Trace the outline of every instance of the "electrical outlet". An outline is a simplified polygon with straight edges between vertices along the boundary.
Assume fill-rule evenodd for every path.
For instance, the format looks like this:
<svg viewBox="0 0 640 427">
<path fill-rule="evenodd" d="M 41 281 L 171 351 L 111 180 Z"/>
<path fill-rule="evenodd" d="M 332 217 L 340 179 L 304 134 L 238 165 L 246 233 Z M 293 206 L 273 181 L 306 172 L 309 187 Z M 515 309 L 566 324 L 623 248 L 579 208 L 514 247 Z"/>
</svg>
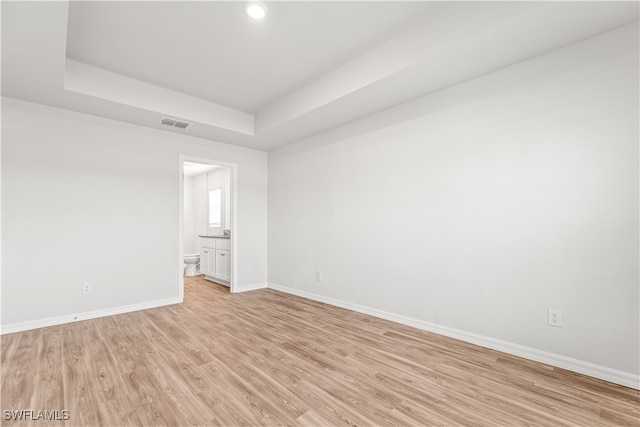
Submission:
<svg viewBox="0 0 640 427">
<path fill-rule="evenodd" d="M 556 327 L 562 327 L 562 312 L 561 310 L 548 308 L 548 325 Z"/>
<path fill-rule="evenodd" d="M 254 267 L 253 265 L 249 265 L 248 267 L 248 271 L 251 273 L 252 272 L 254 272 Z"/>
<path fill-rule="evenodd" d="M 317 281 L 322 281 L 323 279 L 323 275 L 321 271 L 317 271 Z"/>
<path fill-rule="evenodd" d="M 90 294 L 92 291 L 92 284 L 88 282 L 87 282 L 83 284 L 82 291 L 83 294 Z"/>
</svg>

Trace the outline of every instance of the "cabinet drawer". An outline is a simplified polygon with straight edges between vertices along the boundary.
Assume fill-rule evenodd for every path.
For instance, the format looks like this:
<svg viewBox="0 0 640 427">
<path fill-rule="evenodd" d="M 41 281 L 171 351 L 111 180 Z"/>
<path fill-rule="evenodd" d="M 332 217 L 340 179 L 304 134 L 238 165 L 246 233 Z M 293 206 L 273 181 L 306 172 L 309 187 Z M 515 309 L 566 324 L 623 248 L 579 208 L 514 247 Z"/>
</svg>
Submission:
<svg viewBox="0 0 640 427">
<path fill-rule="evenodd" d="M 216 240 L 218 240 L 219 239 L 209 238 L 201 238 L 201 247 L 204 248 L 214 249 L 217 247 L 216 244 Z"/>
<path fill-rule="evenodd" d="M 231 246 L 230 243 L 230 239 L 213 239 L 211 240 L 216 240 L 216 249 L 229 250 L 230 250 Z"/>
</svg>

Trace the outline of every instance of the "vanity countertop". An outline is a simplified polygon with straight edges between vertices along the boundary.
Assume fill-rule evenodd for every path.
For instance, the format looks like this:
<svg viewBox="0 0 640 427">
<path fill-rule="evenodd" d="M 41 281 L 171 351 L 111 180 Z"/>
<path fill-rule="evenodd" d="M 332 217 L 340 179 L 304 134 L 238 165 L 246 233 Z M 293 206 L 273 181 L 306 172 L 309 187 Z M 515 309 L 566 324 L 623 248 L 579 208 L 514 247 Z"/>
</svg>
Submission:
<svg viewBox="0 0 640 427">
<path fill-rule="evenodd" d="M 224 235 L 215 235 L 211 236 L 207 235 L 199 235 L 199 237 L 204 238 L 211 238 L 226 239 L 230 239 L 230 236 Z"/>
</svg>

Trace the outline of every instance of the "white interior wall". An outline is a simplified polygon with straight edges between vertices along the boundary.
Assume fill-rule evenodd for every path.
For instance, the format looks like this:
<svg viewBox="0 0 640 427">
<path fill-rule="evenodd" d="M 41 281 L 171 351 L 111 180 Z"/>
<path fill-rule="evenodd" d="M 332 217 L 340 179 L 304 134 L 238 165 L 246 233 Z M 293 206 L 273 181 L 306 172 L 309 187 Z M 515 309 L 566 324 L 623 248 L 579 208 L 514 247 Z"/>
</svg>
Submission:
<svg viewBox="0 0 640 427">
<path fill-rule="evenodd" d="M 196 244 L 197 253 L 200 253 L 201 245 L 201 239 L 196 236 L 207 235 L 208 221 L 208 204 L 207 181 L 207 174 L 205 173 L 194 177 L 195 205 L 195 211 L 194 213 Z"/>
<path fill-rule="evenodd" d="M 183 216 L 183 234 L 184 254 L 191 254 L 200 253 L 196 251 L 196 245 L 197 237 L 195 227 L 195 181 L 194 177 L 184 176 L 184 189 L 183 193 L 184 203 L 183 207 L 184 211 Z"/>
<path fill-rule="evenodd" d="M 239 287 L 266 283 L 266 257 L 267 155 L 263 152 L 156 130 L 2 97 L 2 326 L 4 332 L 41 324 L 47 319 L 72 321 L 76 315 L 86 313 L 106 313 L 145 306 L 179 301 L 179 279 L 183 269 L 179 259 L 179 156 L 183 155 L 238 164 L 238 231 L 235 236 L 238 270 L 236 282 Z M 81 291 L 83 282 L 93 283 L 93 293 L 84 296 Z"/>
<path fill-rule="evenodd" d="M 228 202 L 228 197 L 226 193 L 226 189 L 229 188 L 229 184 L 231 179 L 231 170 L 228 168 L 221 168 L 207 173 L 207 186 L 208 191 L 219 188 L 222 190 L 221 213 L 221 227 L 208 227 L 208 209 L 207 212 L 207 216 L 205 224 L 207 227 L 207 235 L 222 235 L 225 229 L 229 228 L 230 218 L 226 214 Z M 208 200 L 208 192 L 207 193 L 207 202 Z"/>
<path fill-rule="evenodd" d="M 296 293 L 391 315 L 449 330 L 537 350 L 601 368 L 637 377 L 639 370 L 638 124 L 638 28 L 637 23 L 422 98 L 390 110 L 269 153 L 269 286 Z M 547 326 L 548 307 L 563 310 L 563 328 Z M 323 281 L 316 281 L 316 271 L 323 272 Z"/>
</svg>

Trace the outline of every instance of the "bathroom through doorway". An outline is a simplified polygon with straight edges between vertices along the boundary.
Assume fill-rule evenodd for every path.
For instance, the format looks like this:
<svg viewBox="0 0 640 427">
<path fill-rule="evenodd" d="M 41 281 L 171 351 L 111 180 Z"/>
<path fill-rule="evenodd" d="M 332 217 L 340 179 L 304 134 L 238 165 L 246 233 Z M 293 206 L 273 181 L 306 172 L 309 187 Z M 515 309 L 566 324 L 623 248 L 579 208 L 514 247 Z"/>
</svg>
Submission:
<svg viewBox="0 0 640 427">
<path fill-rule="evenodd" d="M 235 293 L 236 261 L 237 205 L 236 184 L 237 176 L 236 165 L 231 163 L 187 156 L 179 156 L 179 293 L 182 301 L 184 297 L 184 278 L 198 276 L 205 279 L 202 283 L 210 282 L 229 287 L 231 293 Z"/>
</svg>

